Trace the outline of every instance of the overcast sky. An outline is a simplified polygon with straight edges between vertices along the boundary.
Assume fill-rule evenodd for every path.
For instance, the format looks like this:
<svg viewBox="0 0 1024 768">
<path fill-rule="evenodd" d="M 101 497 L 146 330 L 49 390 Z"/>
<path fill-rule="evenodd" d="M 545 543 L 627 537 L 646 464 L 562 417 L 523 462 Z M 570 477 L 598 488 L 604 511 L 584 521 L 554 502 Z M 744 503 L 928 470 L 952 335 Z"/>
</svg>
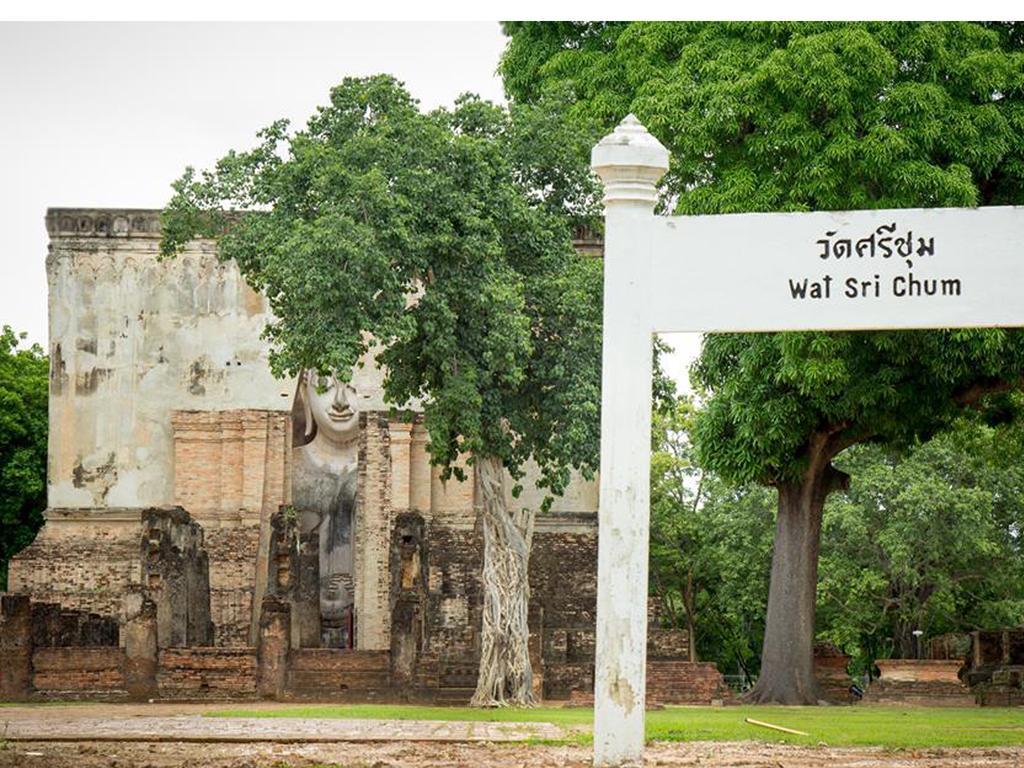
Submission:
<svg viewBox="0 0 1024 768">
<path fill-rule="evenodd" d="M 49 207 L 162 207 L 170 197 L 169 185 L 188 164 L 203 168 L 230 149 L 250 146 L 257 129 L 283 116 L 301 125 L 344 76 L 388 72 L 401 79 L 425 109 L 450 104 L 466 90 L 496 101 L 504 100 L 496 69 L 505 41 L 498 23 L 261 23 L 257 24 L 56 23 L 42 24 L 0 23 L 0 174 L 0 223 L 4 234 L 0 256 L 0 323 L 28 332 L 30 340 L 47 345 L 44 211 Z M 697 341 L 682 336 L 669 339 L 682 352 L 667 363 L 671 373 L 681 379 Z"/>
</svg>

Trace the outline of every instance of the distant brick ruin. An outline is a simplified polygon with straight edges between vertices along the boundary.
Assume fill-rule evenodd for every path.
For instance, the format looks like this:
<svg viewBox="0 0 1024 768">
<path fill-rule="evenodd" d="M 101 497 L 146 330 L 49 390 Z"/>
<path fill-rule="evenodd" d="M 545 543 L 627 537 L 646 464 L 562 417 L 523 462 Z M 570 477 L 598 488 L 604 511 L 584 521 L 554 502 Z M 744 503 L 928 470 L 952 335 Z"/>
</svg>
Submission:
<svg viewBox="0 0 1024 768">
<path fill-rule="evenodd" d="M 308 699 L 467 702 L 476 680 L 482 547 L 471 480 L 443 482 L 428 460 L 427 439 L 415 402 L 398 411 L 382 398 L 381 373 L 370 359 L 349 386 L 273 378 L 261 332 L 270 315 L 267 300 L 244 283 L 235 264 L 218 262 L 212 242 L 193 242 L 177 259 L 158 260 L 159 211 L 54 209 L 49 212 L 50 438 L 47 522 L 34 543 L 12 561 L 0 612 L 0 698 Z M 577 477 L 549 512 L 537 514 L 531 561 L 531 652 L 538 694 L 554 701 L 593 691 L 596 585 L 597 485 Z M 721 677 L 712 664 L 690 664 L 684 633 L 657 629 L 650 634 L 650 698 L 664 702 L 706 702 L 727 695 Z M 527 476 L 524 492 L 513 502 L 539 509 L 544 496 Z M 585 242 L 579 248 L 597 253 L 600 244 Z"/>
</svg>

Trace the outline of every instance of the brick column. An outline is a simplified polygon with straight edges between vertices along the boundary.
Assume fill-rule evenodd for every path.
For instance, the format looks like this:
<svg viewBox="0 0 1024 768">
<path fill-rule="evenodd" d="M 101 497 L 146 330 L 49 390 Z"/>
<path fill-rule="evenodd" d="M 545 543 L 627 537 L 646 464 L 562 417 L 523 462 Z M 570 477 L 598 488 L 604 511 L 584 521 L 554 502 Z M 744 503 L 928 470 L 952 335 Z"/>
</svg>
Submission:
<svg viewBox="0 0 1024 768">
<path fill-rule="evenodd" d="M 410 463 L 410 496 L 409 505 L 411 509 L 419 511 L 428 523 L 431 518 L 431 497 L 432 469 L 429 455 L 427 451 L 428 437 L 426 429 L 420 421 L 414 425 L 411 432 Z"/>
<path fill-rule="evenodd" d="M 0 600 L 0 699 L 9 700 L 22 700 L 27 698 L 32 688 L 32 616 L 30 598 L 25 595 L 1 595 Z"/>
<path fill-rule="evenodd" d="M 412 424 L 396 421 L 389 421 L 391 464 L 391 505 L 393 510 L 406 510 L 412 508 L 411 462 Z"/>
<path fill-rule="evenodd" d="M 283 698 L 287 684 L 288 658 L 290 650 L 291 628 L 290 607 L 286 600 L 273 595 L 266 595 L 262 602 L 258 641 L 258 660 L 257 681 L 258 693 L 263 698 L 279 700 Z"/>
<path fill-rule="evenodd" d="M 131 592 L 124 597 L 124 614 L 126 618 L 124 626 L 125 654 L 125 664 L 124 671 L 125 687 L 131 699 L 143 701 L 153 698 L 157 695 L 157 686 L 156 679 L 158 655 L 158 628 L 156 603 L 139 592 Z"/>
</svg>

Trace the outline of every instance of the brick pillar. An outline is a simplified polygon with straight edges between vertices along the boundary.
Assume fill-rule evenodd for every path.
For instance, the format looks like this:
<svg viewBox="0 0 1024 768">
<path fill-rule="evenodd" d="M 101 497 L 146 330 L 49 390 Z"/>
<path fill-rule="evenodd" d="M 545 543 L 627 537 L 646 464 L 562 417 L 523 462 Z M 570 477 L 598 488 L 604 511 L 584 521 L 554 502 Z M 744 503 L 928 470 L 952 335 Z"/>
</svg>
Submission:
<svg viewBox="0 0 1024 768">
<path fill-rule="evenodd" d="M 11 700 L 19 700 L 26 699 L 31 691 L 32 679 L 32 615 L 30 599 L 27 595 L 1 595 L 0 600 L 0 699 Z"/>
<path fill-rule="evenodd" d="M 287 601 L 274 595 L 266 595 L 262 601 L 258 643 L 258 692 L 261 697 L 279 700 L 283 698 L 287 681 L 288 659 L 290 650 L 291 626 L 290 607 Z"/>
<path fill-rule="evenodd" d="M 410 464 L 412 443 L 412 424 L 398 421 L 389 421 L 391 464 L 391 505 L 393 510 L 405 510 L 412 508 L 411 468 Z"/>
<path fill-rule="evenodd" d="M 409 481 L 410 487 L 409 505 L 411 509 L 419 511 L 426 521 L 431 521 L 431 496 L 432 470 L 429 454 L 427 450 L 428 436 L 425 428 L 422 423 L 415 423 L 411 431 L 409 455 L 410 467 Z"/>
<path fill-rule="evenodd" d="M 134 591 L 125 596 L 124 602 L 125 678 L 125 687 L 131 699 L 143 701 L 157 696 L 158 632 L 157 609 L 155 602 L 139 592 Z"/>
</svg>

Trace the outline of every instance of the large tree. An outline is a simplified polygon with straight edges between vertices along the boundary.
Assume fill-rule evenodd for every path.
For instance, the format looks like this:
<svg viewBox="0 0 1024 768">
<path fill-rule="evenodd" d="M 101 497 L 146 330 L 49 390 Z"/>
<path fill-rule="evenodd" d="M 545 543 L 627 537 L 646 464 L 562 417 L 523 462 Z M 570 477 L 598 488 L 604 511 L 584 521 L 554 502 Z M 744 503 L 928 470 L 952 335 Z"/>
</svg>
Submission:
<svg viewBox="0 0 1024 768">
<path fill-rule="evenodd" d="M 555 106 L 521 107 L 510 112 L 470 96 L 462 97 L 453 108 L 424 114 L 400 84 L 386 76 L 344 80 L 302 130 L 291 132 L 283 120 L 262 131 L 256 149 L 230 153 L 199 177 L 190 168 L 175 186 L 176 193 L 166 210 L 163 250 L 169 255 L 194 236 L 216 237 L 221 258 L 236 260 L 249 283 L 266 292 L 276 319 L 267 329 L 274 372 L 295 374 L 310 368 L 345 379 L 371 349 L 385 371 L 384 390 L 391 403 L 422 402 L 431 459 L 461 479 L 460 456 L 472 463 L 479 498 L 484 543 L 482 580 L 484 589 L 480 670 L 474 704 L 532 703 L 532 675 L 527 647 L 528 564 L 533 510 L 507 509 L 505 473 L 518 479 L 528 458 L 538 462 L 542 486 L 557 494 L 565 488 L 573 466 L 589 473 L 596 464 L 599 420 L 601 263 L 577 255 L 571 242 L 573 227 L 591 219 L 595 202 L 589 169 L 582 160 L 594 136 L 568 129 Z"/>
<path fill-rule="evenodd" d="M 32 541 L 43 522 L 43 514 L 46 504 L 47 429 L 48 421 L 48 362 L 38 344 L 19 349 L 19 343 L 24 337 L 5 325 L 0 333 L 0 590 L 6 588 L 7 564 L 12 556 Z"/>
<path fill-rule="evenodd" d="M 663 182 L 663 208 L 679 214 L 992 205 L 1024 202 L 1024 64 L 1017 27 L 966 23 L 637 23 L 506 24 L 511 39 L 501 66 L 507 91 L 515 101 L 532 102 L 554 88 L 571 90 L 576 100 L 572 116 L 600 121 L 607 128 L 631 111 L 672 151 L 671 169 Z M 751 699 L 764 702 L 814 703 L 818 697 L 812 658 L 818 555 L 825 497 L 849 481 L 831 462 L 847 447 L 866 440 L 905 444 L 943 429 L 966 406 L 983 406 L 991 396 L 1018 386 L 1024 373 L 1024 337 L 1014 330 L 883 333 L 728 334 L 707 336 L 693 378 L 708 398 L 693 431 L 700 463 L 733 482 L 757 481 L 778 489 L 779 503 L 761 674 Z"/>
</svg>

